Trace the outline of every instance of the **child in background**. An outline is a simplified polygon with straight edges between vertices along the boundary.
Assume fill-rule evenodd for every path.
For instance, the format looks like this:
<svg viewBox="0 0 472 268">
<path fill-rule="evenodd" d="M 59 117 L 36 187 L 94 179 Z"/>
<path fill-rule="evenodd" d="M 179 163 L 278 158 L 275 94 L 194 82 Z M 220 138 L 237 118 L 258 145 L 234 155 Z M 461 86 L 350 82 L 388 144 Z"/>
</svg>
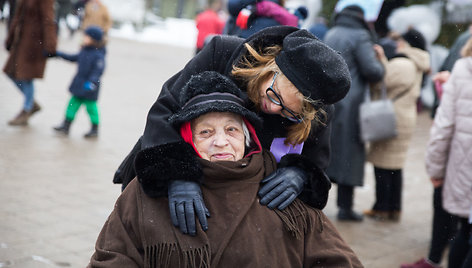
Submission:
<svg viewBox="0 0 472 268">
<path fill-rule="evenodd" d="M 72 55 L 63 53 L 58 51 L 55 55 L 69 61 L 78 63 L 78 70 L 69 88 L 72 95 L 67 107 L 64 121 L 61 125 L 53 128 L 58 132 L 67 135 L 71 124 L 74 119 L 77 112 L 81 105 L 84 104 L 91 120 L 92 126 L 90 131 L 84 135 L 85 138 L 92 138 L 98 136 L 99 115 L 98 111 L 97 102 L 101 82 L 100 79 L 103 73 L 105 66 L 105 49 L 103 43 L 103 38 L 104 32 L 99 26 L 89 26 L 84 32 L 84 37 L 81 50 L 78 54 Z"/>
</svg>

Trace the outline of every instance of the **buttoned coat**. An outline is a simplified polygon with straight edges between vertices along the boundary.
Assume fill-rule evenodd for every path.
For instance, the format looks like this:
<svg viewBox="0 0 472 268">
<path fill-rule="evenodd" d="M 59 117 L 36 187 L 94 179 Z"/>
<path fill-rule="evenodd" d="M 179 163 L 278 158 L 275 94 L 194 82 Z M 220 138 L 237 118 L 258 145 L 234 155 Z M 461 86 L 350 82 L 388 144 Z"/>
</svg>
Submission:
<svg viewBox="0 0 472 268">
<path fill-rule="evenodd" d="M 449 80 L 445 83 L 441 102 L 438 108 L 430 134 L 430 140 L 427 148 L 426 157 L 426 168 L 429 176 L 435 178 L 445 178 L 443 189 L 443 208 L 450 213 L 464 218 L 468 218 L 472 204 L 472 97 L 472 57 L 468 57 L 460 59 L 455 63 Z"/>
<path fill-rule="evenodd" d="M 47 52 L 51 53 L 55 53 L 57 40 L 56 31 L 56 25 L 54 21 L 54 15 L 53 0 L 21 0 L 18 5 L 9 30 L 5 45 L 11 51 L 3 70 L 9 76 L 17 80 L 30 80 L 34 78 L 42 78 L 44 74 L 47 58 L 44 54 Z"/>
</svg>

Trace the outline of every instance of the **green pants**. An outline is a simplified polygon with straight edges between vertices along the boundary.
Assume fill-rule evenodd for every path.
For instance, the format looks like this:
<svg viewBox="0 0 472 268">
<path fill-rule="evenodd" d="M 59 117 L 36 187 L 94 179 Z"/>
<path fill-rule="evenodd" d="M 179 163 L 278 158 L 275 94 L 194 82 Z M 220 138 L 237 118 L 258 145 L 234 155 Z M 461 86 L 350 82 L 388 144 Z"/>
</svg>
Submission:
<svg viewBox="0 0 472 268">
<path fill-rule="evenodd" d="M 86 109 L 92 123 L 92 124 L 97 125 L 99 124 L 99 114 L 98 110 L 97 101 L 78 98 L 74 96 L 70 98 L 70 100 L 66 110 L 66 119 L 70 121 L 73 121 L 77 112 L 82 104 L 86 105 Z"/>
</svg>

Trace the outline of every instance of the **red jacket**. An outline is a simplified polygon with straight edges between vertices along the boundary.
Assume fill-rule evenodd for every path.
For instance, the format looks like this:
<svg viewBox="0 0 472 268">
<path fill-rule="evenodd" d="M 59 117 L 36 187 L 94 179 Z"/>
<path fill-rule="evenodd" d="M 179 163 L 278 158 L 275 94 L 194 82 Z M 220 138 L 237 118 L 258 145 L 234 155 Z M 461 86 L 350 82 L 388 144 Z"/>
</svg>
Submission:
<svg viewBox="0 0 472 268">
<path fill-rule="evenodd" d="M 197 43 L 196 45 L 198 49 L 202 49 L 206 37 L 213 34 L 221 34 L 223 30 L 225 22 L 221 19 L 215 11 L 211 9 L 207 9 L 199 14 L 196 19 L 196 26 L 198 30 Z"/>
</svg>

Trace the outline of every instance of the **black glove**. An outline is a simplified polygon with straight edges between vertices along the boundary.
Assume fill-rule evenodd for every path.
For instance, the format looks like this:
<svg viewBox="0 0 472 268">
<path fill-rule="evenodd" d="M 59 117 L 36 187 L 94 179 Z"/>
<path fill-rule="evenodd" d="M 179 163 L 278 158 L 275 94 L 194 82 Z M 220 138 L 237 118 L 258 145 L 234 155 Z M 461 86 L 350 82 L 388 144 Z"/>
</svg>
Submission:
<svg viewBox="0 0 472 268">
<path fill-rule="evenodd" d="M 46 57 L 50 58 L 51 57 L 56 57 L 56 52 L 50 52 L 43 50 L 43 56 Z"/>
<path fill-rule="evenodd" d="M 264 184 L 259 191 L 258 194 L 261 199 L 260 202 L 263 205 L 267 205 L 270 209 L 274 209 L 276 207 L 280 210 L 284 209 L 295 200 L 295 199 L 302 191 L 307 177 L 304 171 L 297 167 L 284 167 L 277 170 L 260 182 Z"/>
<path fill-rule="evenodd" d="M 204 232 L 208 229 L 207 217 L 211 216 L 203 201 L 202 193 L 199 184 L 192 181 L 174 180 L 169 183 L 168 194 L 170 213 L 171 219 L 174 226 L 179 227 L 182 233 L 194 236 L 196 235 L 196 223 L 195 216 L 197 216 Z"/>
</svg>

